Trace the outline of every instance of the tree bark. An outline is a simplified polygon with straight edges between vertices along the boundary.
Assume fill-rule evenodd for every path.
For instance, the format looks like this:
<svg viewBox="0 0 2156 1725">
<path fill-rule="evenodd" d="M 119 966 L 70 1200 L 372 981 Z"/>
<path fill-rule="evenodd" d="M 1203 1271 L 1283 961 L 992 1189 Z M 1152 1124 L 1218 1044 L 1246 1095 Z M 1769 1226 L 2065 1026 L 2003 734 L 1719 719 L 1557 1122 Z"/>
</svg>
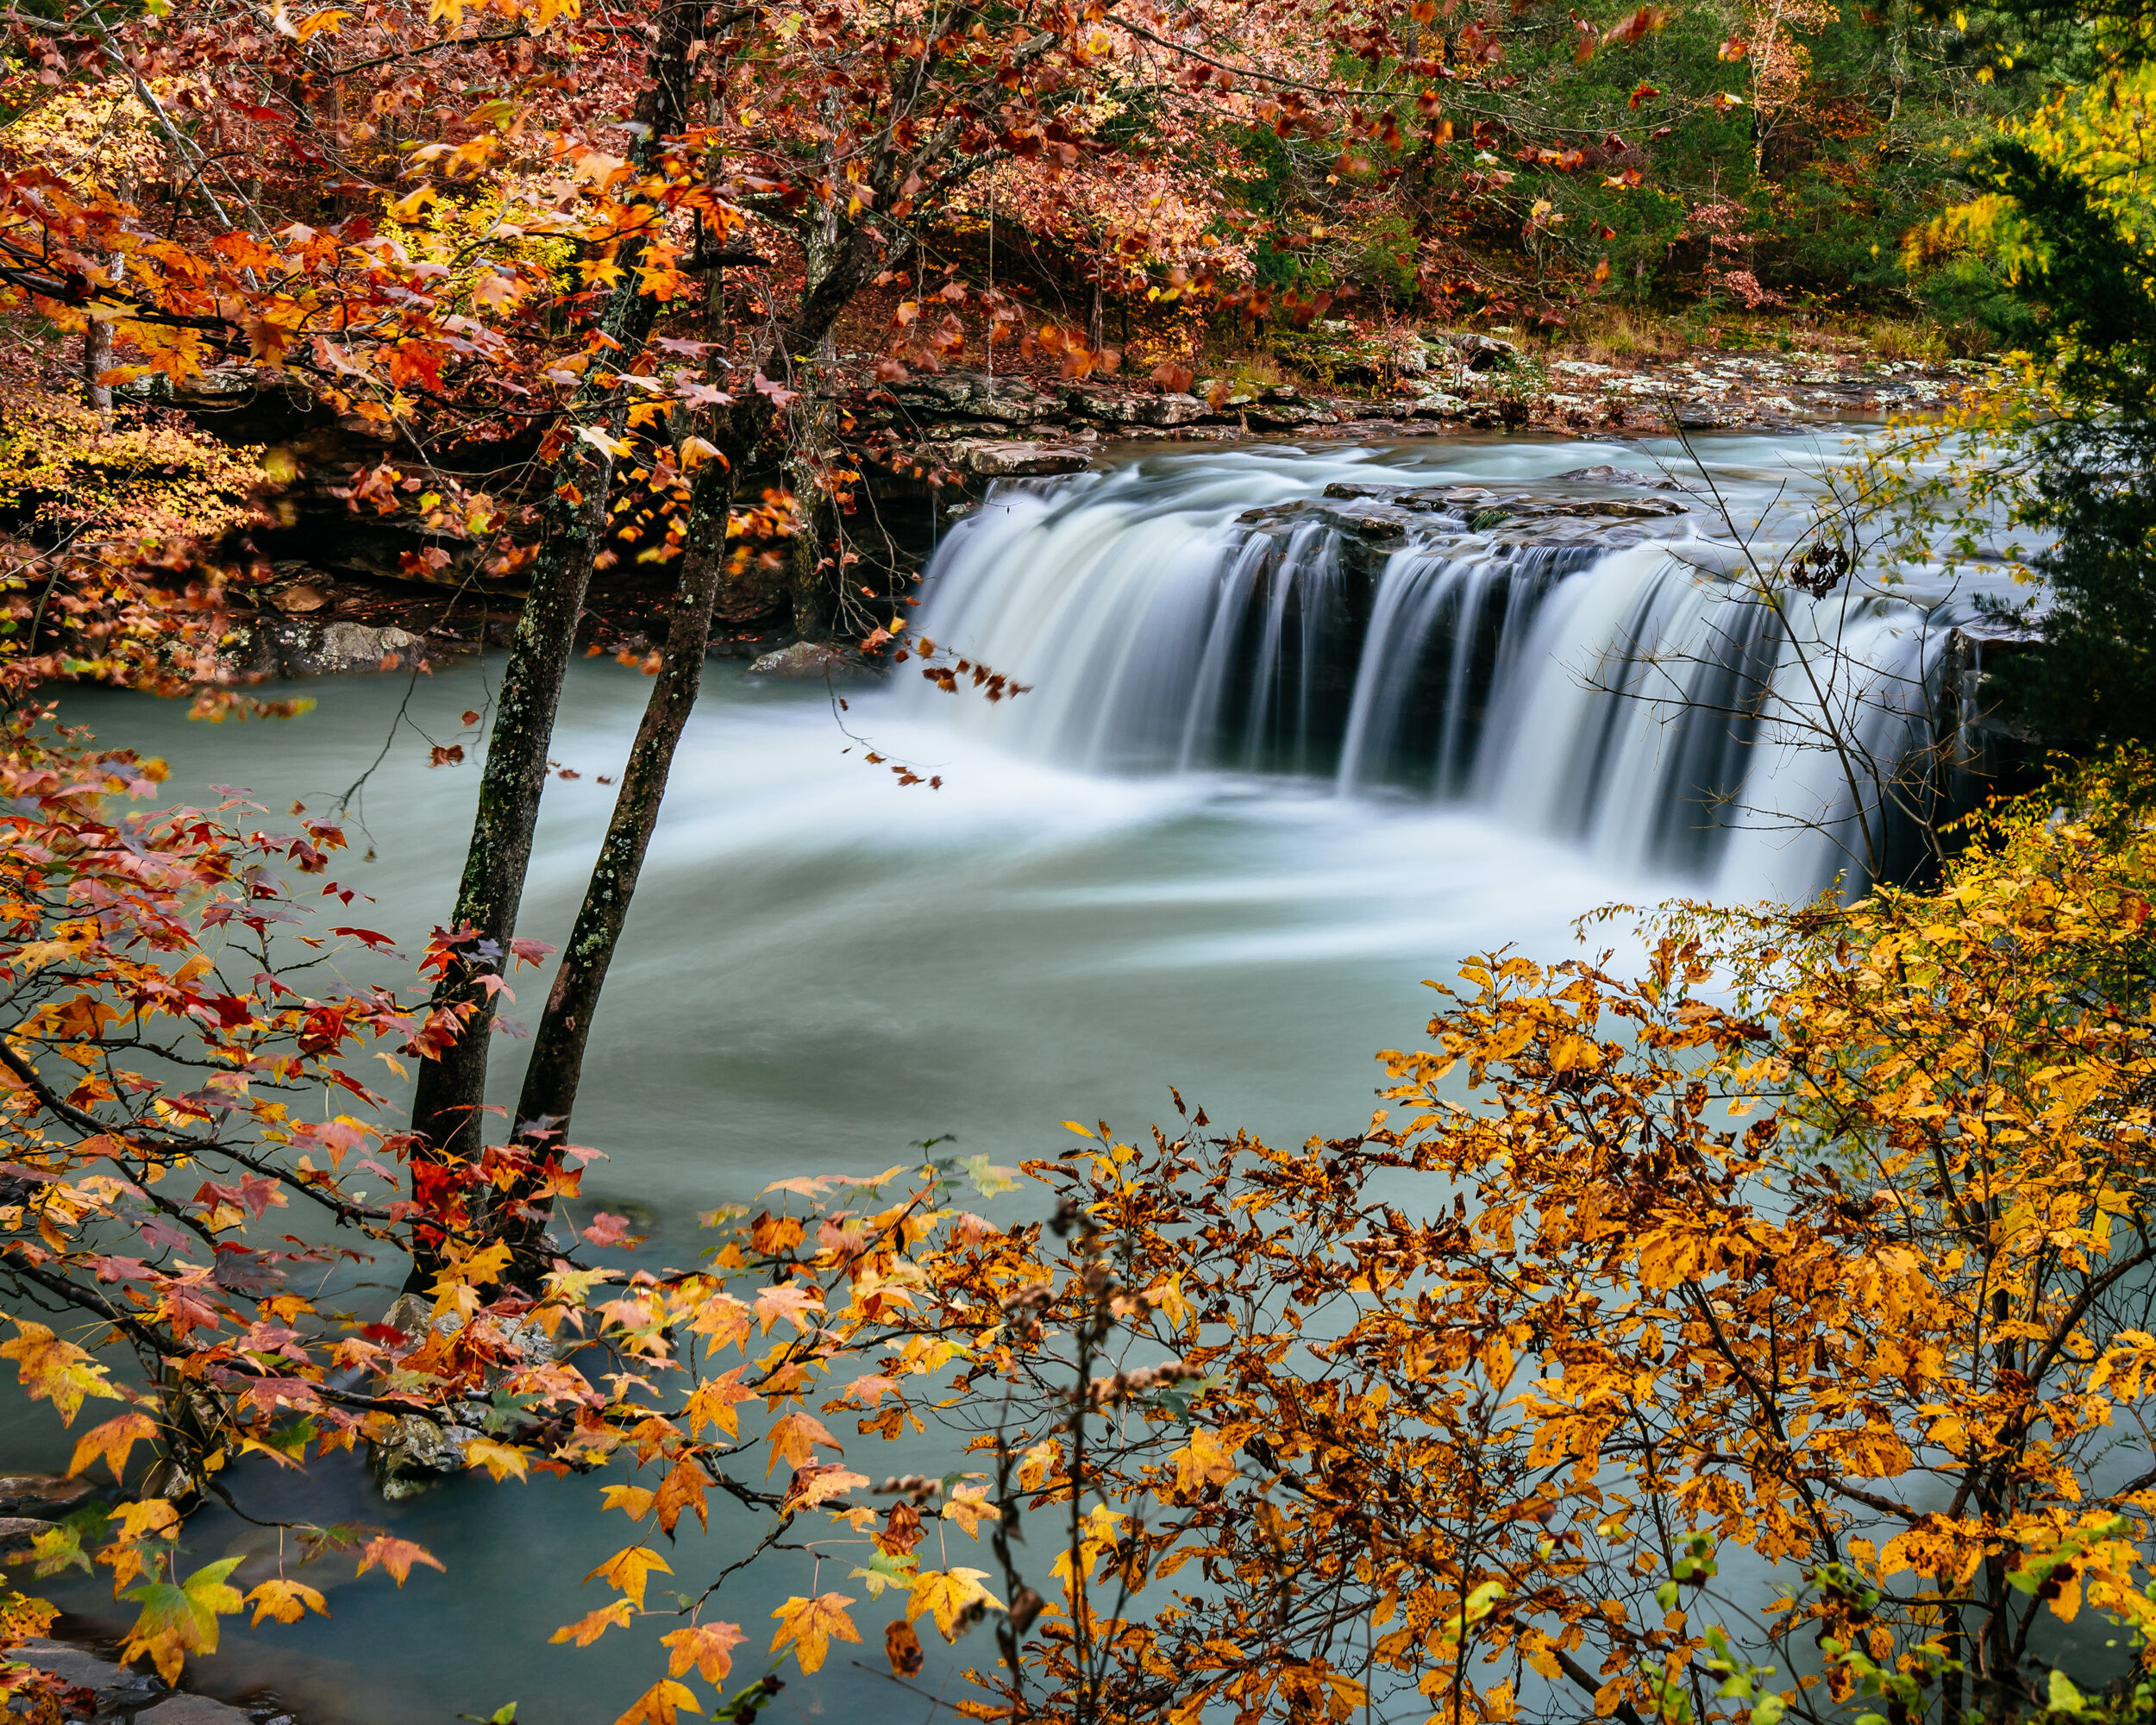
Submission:
<svg viewBox="0 0 2156 1725">
<path fill-rule="evenodd" d="M 714 602 L 727 560 L 726 532 L 732 494 L 730 474 L 712 461 L 699 477 L 661 661 L 621 783 L 611 819 L 536 1032 L 516 1111 L 517 1132 L 529 1139 L 536 1170 L 505 1208 L 513 1212 L 502 1233 L 525 1268 L 544 1269 L 536 1259 L 551 1211 L 551 1199 L 530 1196 L 552 1169 L 576 1101 L 591 1022 L 639 879 L 680 736 L 697 698 L 711 632 Z"/>
<path fill-rule="evenodd" d="M 596 555 L 605 533 L 613 461 L 580 438 L 561 457 L 542 519 L 542 536 L 528 597 L 513 637 L 483 770 L 474 825 L 449 929 L 466 937 L 434 993 L 434 1005 L 468 1009 L 462 1032 L 441 1058 L 421 1065 L 413 1105 L 412 1128 L 437 1162 L 477 1155 L 494 1000 L 483 979 L 505 972 L 530 859 L 555 715 Z M 690 0 L 671 0 L 662 9 L 636 116 L 642 126 L 631 157 L 640 169 L 656 164 L 666 136 L 679 133 L 685 121 L 690 75 L 688 50 L 704 8 Z M 621 243 L 617 260 L 624 269 L 600 317 L 601 330 L 620 352 L 640 351 L 656 317 L 656 303 L 638 290 L 636 265 L 645 242 L 634 234 Z M 621 411 L 617 392 L 593 384 L 576 398 L 576 417 L 593 415 L 610 425 Z M 415 1281 L 429 1267 L 416 1259 Z"/>
<path fill-rule="evenodd" d="M 110 430 L 113 423 L 114 398 L 111 386 L 99 381 L 102 374 L 112 369 L 113 329 L 109 322 L 93 317 L 85 326 L 83 341 L 83 366 L 85 403 L 103 430 Z"/>
</svg>

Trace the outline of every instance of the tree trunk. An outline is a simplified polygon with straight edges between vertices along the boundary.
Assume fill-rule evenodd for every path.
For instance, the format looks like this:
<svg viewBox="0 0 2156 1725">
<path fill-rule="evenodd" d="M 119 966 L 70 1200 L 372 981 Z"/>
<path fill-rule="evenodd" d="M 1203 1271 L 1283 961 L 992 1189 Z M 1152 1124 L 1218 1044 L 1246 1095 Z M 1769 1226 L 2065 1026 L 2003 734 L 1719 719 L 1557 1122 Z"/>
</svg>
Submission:
<svg viewBox="0 0 2156 1725">
<path fill-rule="evenodd" d="M 465 938 L 434 992 L 433 1005 L 467 1012 L 463 1031 L 439 1060 L 421 1064 L 413 1104 L 412 1127 L 437 1162 L 477 1155 L 494 1000 L 483 979 L 505 972 L 530 854 L 555 714 L 596 555 L 605 532 L 613 461 L 579 438 L 561 458 L 542 518 L 541 544 L 505 669 L 482 775 L 478 809 L 449 931 Z M 688 51 L 703 8 L 686 0 L 671 0 L 661 11 L 636 116 L 642 126 L 632 157 L 640 169 L 656 164 L 663 140 L 684 124 L 689 78 Z M 636 287 L 642 235 L 623 241 L 617 260 L 625 270 L 600 317 L 600 329 L 617 351 L 632 355 L 642 348 L 656 316 L 656 304 Z M 595 383 L 578 396 L 573 416 L 613 423 L 621 411 L 617 393 Z M 430 1273 L 423 1241 L 412 1272 L 416 1284 Z"/>
<path fill-rule="evenodd" d="M 85 327 L 83 346 L 84 386 L 85 404 L 97 418 L 102 430 L 110 430 L 113 423 L 114 398 L 111 386 L 99 381 L 102 374 L 112 369 L 113 329 L 109 322 L 93 317 Z"/>
<path fill-rule="evenodd" d="M 526 1271 L 543 1269 L 541 1249 L 552 1207 L 550 1196 L 533 1196 L 553 1169 L 575 1103 L 592 1017 L 638 881 L 680 735 L 697 697 L 711 633 L 714 601 L 727 561 L 726 535 L 732 494 L 730 474 L 712 461 L 699 477 L 661 664 L 623 776 L 611 819 L 537 1030 L 516 1110 L 517 1132 L 530 1138 L 535 1172 L 504 1208 L 513 1212 L 503 1232 Z"/>
</svg>

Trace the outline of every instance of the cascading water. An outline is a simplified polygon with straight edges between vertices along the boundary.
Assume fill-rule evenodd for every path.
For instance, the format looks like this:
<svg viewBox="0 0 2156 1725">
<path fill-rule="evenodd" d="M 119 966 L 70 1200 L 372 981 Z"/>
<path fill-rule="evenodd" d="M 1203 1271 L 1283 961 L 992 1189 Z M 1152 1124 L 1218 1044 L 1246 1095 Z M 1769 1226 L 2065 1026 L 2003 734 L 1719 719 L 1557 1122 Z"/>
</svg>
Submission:
<svg viewBox="0 0 2156 1725">
<path fill-rule="evenodd" d="M 1860 881 L 1889 823 L 1877 784 L 1929 743 L 1943 640 L 1962 608 L 1909 589 L 1891 597 L 1856 583 L 1817 594 L 1783 586 L 1768 604 L 1732 529 L 1745 532 L 1763 563 L 1800 519 L 1785 474 L 1717 474 L 1719 504 L 1646 472 L 1534 473 L 1535 451 L 1512 446 L 1503 472 L 1476 472 L 1456 448 L 1440 473 L 1366 450 L 1244 450 L 1155 457 L 1062 481 L 1003 486 L 950 536 L 932 567 L 920 633 L 1032 687 L 1024 699 L 993 714 L 995 731 L 1020 750 L 1094 772 L 1255 772 L 1331 781 L 1340 794 L 1461 800 L 1533 831 L 1576 842 L 1611 869 L 1685 878 L 1720 895 L 1808 894 L 1842 874 Z"/>
</svg>

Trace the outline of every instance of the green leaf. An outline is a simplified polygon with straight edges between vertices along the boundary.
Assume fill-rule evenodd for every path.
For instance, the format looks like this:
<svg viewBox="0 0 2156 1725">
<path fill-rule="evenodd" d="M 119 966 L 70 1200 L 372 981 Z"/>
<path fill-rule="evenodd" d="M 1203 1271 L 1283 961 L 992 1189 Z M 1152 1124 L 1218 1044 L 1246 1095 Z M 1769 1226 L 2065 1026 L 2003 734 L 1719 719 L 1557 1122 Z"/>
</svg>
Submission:
<svg viewBox="0 0 2156 1725">
<path fill-rule="evenodd" d="M 1018 1189 L 1020 1183 L 1015 1169 L 993 1165 L 985 1153 L 957 1159 L 958 1164 L 968 1174 L 977 1194 L 983 1198 L 992 1197 L 1004 1192 Z"/>
<path fill-rule="evenodd" d="M 2080 1715 L 2086 1710 L 2086 1703 L 2079 1691 L 2061 1670 L 2053 1670 L 2050 1674 L 2046 1705 L 2049 1711 Z"/>
</svg>

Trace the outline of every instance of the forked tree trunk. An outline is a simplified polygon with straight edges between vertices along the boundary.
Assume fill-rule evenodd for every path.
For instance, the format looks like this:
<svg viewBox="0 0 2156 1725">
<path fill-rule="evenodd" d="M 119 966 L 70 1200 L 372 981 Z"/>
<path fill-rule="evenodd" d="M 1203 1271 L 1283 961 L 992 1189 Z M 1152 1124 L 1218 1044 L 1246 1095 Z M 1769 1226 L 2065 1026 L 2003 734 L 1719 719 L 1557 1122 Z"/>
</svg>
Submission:
<svg viewBox="0 0 2156 1725">
<path fill-rule="evenodd" d="M 636 890 L 681 733 L 697 698 L 711 633 L 714 602 L 727 561 L 727 525 L 732 492 L 730 475 L 714 461 L 699 475 L 680 576 L 669 605 L 668 631 L 657 674 L 623 776 L 611 819 L 533 1042 L 516 1113 L 517 1130 L 529 1139 L 535 1172 L 504 1208 L 512 1213 L 500 1236 L 510 1242 L 525 1280 L 544 1267 L 542 1247 L 552 1199 L 540 1195 L 555 1164 L 576 1100 L 591 1023 Z"/>
<path fill-rule="evenodd" d="M 478 808 L 449 931 L 472 934 L 434 991 L 434 1006 L 467 1008 L 465 1028 L 440 1059 L 422 1063 L 413 1103 L 412 1126 L 423 1143 L 419 1156 L 441 1161 L 478 1152 L 493 1005 L 485 978 L 504 972 L 527 872 L 556 712 L 596 555 L 605 533 L 613 462 L 580 438 L 561 458 L 542 519 L 542 540 L 502 683 L 481 779 Z M 662 7 L 636 113 L 640 129 L 631 158 L 641 170 L 655 165 L 664 140 L 685 124 L 690 69 L 688 51 L 705 8 L 691 0 L 670 0 Z M 636 287 L 642 237 L 632 236 L 620 245 L 623 274 L 601 317 L 601 330 L 621 353 L 640 351 L 656 317 L 656 304 Z M 596 386 L 579 396 L 574 412 L 614 421 L 620 405 Z M 415 1286 L 431 1277 L 433 1254 L 423 1241 L 412 1269 Z"/>
</svg>

